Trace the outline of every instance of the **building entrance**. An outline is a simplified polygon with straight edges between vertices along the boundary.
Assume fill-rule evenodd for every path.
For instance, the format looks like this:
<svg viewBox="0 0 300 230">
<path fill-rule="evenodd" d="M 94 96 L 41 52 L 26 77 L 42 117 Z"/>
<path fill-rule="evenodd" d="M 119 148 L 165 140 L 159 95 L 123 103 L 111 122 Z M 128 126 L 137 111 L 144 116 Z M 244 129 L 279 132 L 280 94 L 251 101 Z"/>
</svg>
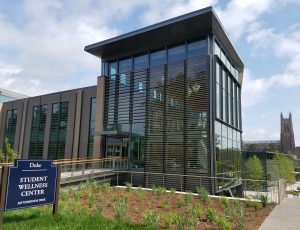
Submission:
<svg viewBox="0 0 300 230">
<path fill-rule="evenodd" d="M 106 148 L 105 157 L 108 158 L 121 158 L 128 157 L 128 138 L 107 138 L 106 143 Z M 120 168 L 123 164 L 125 162 L 123 162 L 118 159 L 114 160 L 116 161 L 110 161 L 108 168 Z"/>
</svg>

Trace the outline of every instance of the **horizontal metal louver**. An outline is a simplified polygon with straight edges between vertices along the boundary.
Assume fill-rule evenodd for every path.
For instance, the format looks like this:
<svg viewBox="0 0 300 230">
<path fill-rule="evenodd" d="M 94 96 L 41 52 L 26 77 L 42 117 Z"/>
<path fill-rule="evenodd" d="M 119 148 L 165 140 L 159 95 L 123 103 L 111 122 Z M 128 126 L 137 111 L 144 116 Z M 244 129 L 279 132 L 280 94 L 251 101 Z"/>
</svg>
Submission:
<svg viewBox="0 0 300 230">
<path fill-rule="evenodd" d="M 209 77 L 208 70 L 209 68 L 208 55 L 202 55 L 196 57 L 150 68 L 147 102 L 146 148 L 145 171 L 152 173 L 167 173 L 163 180 L 162 175 L 148 175 L 147 180 L 148 184 L 164 186 L 168 188 L 172 188 L 195 191 L 200 182 L 204 186 L 210 191 L 210 181 L 206 179 L 200 180 L 198 176 L 210 176 L 210 159 L 211 155 L 210 151 L 209 132 Z M 183 174 L 197 176 L 194 178 L 181 177 Z"/>
</svg>

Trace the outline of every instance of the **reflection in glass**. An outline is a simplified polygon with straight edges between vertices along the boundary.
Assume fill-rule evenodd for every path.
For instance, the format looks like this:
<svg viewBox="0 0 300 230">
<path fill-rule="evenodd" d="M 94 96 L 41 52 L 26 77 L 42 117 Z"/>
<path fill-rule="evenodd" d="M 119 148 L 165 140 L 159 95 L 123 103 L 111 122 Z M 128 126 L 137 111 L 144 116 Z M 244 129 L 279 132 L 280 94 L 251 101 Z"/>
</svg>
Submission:
<svg viewBox="0 0 300 230">
<path fill-rule="evenodd" d="M 130 58 L 131 59 L 127 59 L 120 61 L 119 62 L 119 73 L 121 73 L 128 72 L 132 70 L 132 59 Z"/>
<path fill-rule="evenodd" d="M 185 59 L 185 45 L 180 45 L 182 46 L 179 46 L 171 48 L 168 49 L 168 61 L 169 63 L 174 61 L 181 60 Z"/>
<path fill-rule="evenodd" d="M 189 43 L 187 47 L 188 49 L 188 58 L 195 57 L 193 56 L 198 56 L 200 55 L 208 52 L 207 42 L 206 38 L 205 40 L 196 41 L 196 42 Z"/>
<path fill-rule="evenodd" d="M 147 55 L 138 56 L 134 58 L 134 70 L 136 70 L 143 69 L 148 67 L 148 55 L 146 54 Z"/>
<path fill-rule="evenodd" d="M 162 51 L 158 51 L 150 54 L 150 66 L 153 66 L 165 64 L 166 57 L 165 56 L 165 50 L 160 50 Z"/>
</svg>

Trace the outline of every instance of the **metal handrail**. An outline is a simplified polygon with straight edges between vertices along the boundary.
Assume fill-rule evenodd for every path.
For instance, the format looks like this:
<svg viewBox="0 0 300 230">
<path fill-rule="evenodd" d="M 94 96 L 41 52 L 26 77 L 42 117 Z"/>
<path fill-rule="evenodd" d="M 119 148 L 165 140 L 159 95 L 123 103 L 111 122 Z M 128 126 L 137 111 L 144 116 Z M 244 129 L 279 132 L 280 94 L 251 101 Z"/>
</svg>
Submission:
<svg viewBox="0 0 300 230">
<path fill-rule="evenodd" d="M 79 164 L 94 163 L 98 163 L 110 161 L 126 161 L 129 159 L 126 157 L 110 157 L 108 158 L 85 158 L 67 159 L 53 160 L 53 164 L 58 165 L 63 165 L 63 166 Z M 0 163 L 0 167 L 5 166 L 12 166 L 15 164 L 13 163 Z"/>
</svg>

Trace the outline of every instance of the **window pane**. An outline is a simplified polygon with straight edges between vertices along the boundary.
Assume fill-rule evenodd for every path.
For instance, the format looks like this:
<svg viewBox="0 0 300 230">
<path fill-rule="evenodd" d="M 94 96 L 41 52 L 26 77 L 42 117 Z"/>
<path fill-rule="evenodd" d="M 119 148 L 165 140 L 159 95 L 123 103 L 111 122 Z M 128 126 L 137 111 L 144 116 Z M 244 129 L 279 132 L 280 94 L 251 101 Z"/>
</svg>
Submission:
<svg viewBox="0 0 300 230">
<path fill-rule="evenodd" d="M 163 51 L 159 51 L 157 52 L 151 53 L 150 58 L 150 65 L 152 66 L 165 64 L 165 50 L 161 50 Z"/>
<path fill-rule="evenodd" d="M 215 54 L 220 57 L 220 49 L 219 45 L 215 42 L 215 48 L 214 46 L 215 50 Z"/>
<path fill-rule="evenodd" d="M 219 83 L 220 77 L 220 66 L 218 62 L 216 62 L 216 82 Z"/>
<path fill-rule="evenodd" d="M 128 72 L 132 70 L 132 59 L 130 58 L 131 59 L 126 59 L 119 62 L 119 73 L 121 73 Z"/>
<path fill-rule="evenodd" d="M 139 56 L 134 58 L 134 70 L 143 69 L 148 67 L 148 55 L 142 55 L 144 56 Z"/>
<path fill-rule="evenodd" d="M 199 41 L 191 43 L 188 44 L 188 58 L 195 56 L 202 55 L 200 54 L 207 53 L 208 51 L 207 44 L 207 40 L 203 40 Z"/>
<path fill-rule="evenodd" d="M 116 75 L 117 73 L 117 62 L 113 62 L 115 63 L 110 63 L 109 74 L 112 75 Z"/>
<path fill-rule="evenodd" d="M 178 46 L 173 48 L 168 49 L 168 62 L 172 62 L 175 61 L 185 59 L 185 45 L 180 45 L 182 46 Z"/>
</svg>

